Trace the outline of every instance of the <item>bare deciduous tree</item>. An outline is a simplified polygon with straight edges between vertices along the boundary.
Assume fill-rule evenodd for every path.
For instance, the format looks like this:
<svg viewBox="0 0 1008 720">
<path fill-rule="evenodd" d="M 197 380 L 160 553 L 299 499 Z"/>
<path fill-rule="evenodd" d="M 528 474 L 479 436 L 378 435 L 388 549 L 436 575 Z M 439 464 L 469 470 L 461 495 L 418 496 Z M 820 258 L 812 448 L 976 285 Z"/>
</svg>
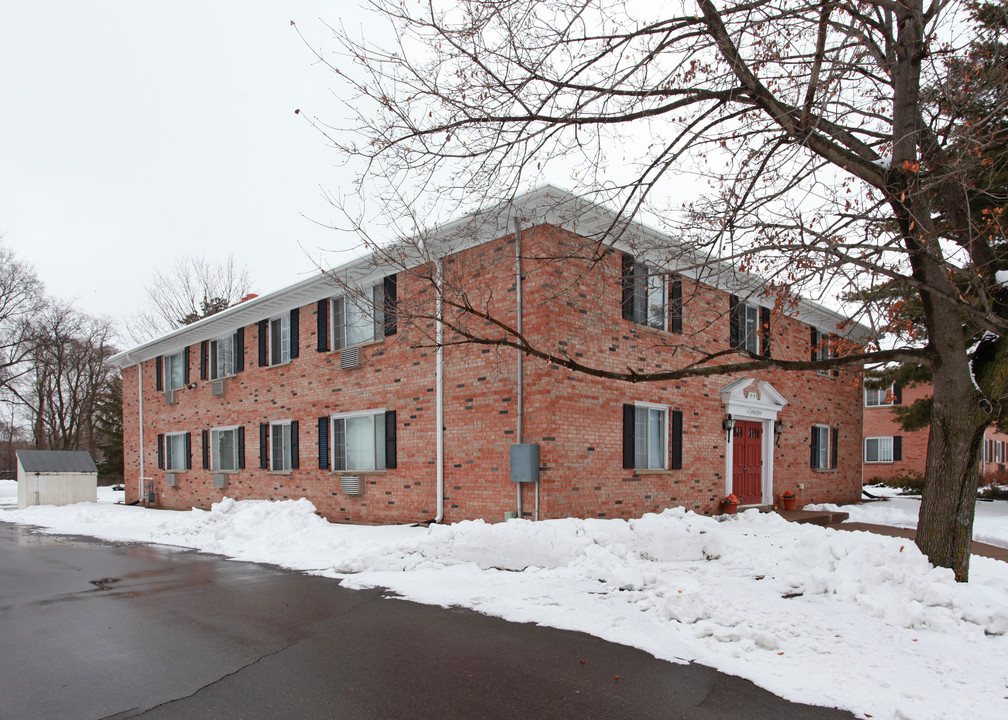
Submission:
<svg viewBox="0 0 1008 720">
<path fill-rule="evenodd" d="M 146 285 L 147 306 L 127 321 L 127 332 L 135 342 L 143 342 L 223 310 L 237 302 L 249 293 L 252 283 L 251 275 L 247 266 L 237 263 L 232 255 L 225 260 L 215 261 L 200 257 L 179 257 L 165 270 L 155 269 L 151 282 Z"/>
<path fill-rule="evenodd" d="M 16 258 L 10 248 L 0 245 L 0 390 L 5 390 L 29 370 L 27 361 L 34 347 L 34 336 L 32 330 L 32 321 L 45 305 L 44 288 L 30 265 Z"/>
<path fill-rule="evenodd" d="M 964 98 L 1004 67 L 1005 0 L 980 4 L 981 11 L 1002 19 L 987 26 L 997 37 L 993 51 L 971 57 L 971 2 L 943 0 L 775 0 L 651 4 L 621 0 L 469 0 L 415 5 L 373 0 L 373 8 L 393 25 L 398 47 L 383 48 L 336 28 L 337 53 L 318 55 L 337 74 L 351 119 L 340 132 L 313 120 L 341 151 L 364 162 L 358 185 L 361 197 L 377 193 L 387 218 L 399 223 L 404 237 L 423 237 L 429 219 L 504 204 L 529 182 L 562 171 L 574 192 L 617 208 L 610 224 L 583 249 L 588 262 L 644 213 L 678 240 L 650 246 L 642 235 L 635 249 L 661 259 L 665 270 L 701 273 L 704 265 L 764 282 L 763 291 L 785 308 L 798 295 L 849 299 L 843 310 L 875 331 L 872 346 L 838 352 L 824 366 L 899 359 L 929 368 L 934 385 L 926 479 L 916 542 L 934 564 L 953 568 L 961 581 L 968 576 L 977 466 L 984 429 L 1008 399 L 1008 297 L 997 273 L 1006 271 L 1004 182 L 1006 97 L 1001 82 L 980 87 L 988 101 L 982 114 Z M 485 306 L 445 291 L 456 340 L 506 345 L 573 368 L 639 382 L 671 375 L 578 366 L 565 351 L 484 313 Z M 808 365 L 719 353 L 675 372 L 684 375 L 778 367 L 805 369 Z M 384 263 L 425 257 L 426 245 L 405 241 L 383 256 Z M 370 220 L 334 198 L 371 247 Z M 919 303 L 922 332 L 901 313 L 908 295 Z"/>
</svg>

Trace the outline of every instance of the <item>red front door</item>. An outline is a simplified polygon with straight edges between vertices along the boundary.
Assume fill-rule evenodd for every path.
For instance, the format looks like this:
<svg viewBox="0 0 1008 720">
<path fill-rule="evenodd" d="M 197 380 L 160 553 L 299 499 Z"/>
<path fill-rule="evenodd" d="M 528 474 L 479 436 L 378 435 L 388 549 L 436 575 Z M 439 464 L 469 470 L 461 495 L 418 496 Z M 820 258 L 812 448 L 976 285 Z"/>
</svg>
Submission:
<svg viewBox="0 0 1008 720">
<path fill-rule="evenodd" d="M 761 480 L 762 476 L 762 424 L 757 422 L 743 421 L 736 421 L 733 430 L 733 458 L 732 491 L 740 500 L 742 504 L 758 504 L 762 502 Z"/>
</svg>

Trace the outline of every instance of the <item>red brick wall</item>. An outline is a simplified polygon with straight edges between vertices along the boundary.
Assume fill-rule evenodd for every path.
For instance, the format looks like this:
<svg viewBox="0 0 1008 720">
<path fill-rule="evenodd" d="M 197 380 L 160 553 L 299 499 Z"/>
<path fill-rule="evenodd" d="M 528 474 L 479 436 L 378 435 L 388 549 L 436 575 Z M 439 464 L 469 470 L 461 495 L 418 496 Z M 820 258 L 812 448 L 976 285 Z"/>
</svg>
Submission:
<svg viewBox="0 0 1008 720">
<path fill-rule="evenodd" d="M 924 473 L 926 463 L 929 428 L 911 432 L 902 429 L 896 420 L 892 406 L 872 407 L 864 406 L 864 437 L 879 437 L 900 436 L 902 440 L 902 460 L 889 463 L 863 463 L 863 476 L 865 484 L 877 479 L 886 479 L 909 472 Z M 919 399 L 931 396 L 931 389 L 929 385 L 902 388 L 900 401 L 902 406 L 909 406 Z M 981 472 L 985 477 L 992 478 L 1005 471 L 1007 464 L 984 463 L 981 456 Z M 985 435 L 985 439 L 1008 443 L 1008 435 L 998 433 L 994 427 L 989 427 Z"/>
<path fill-rule="evenodd" d="M 429 282 L 410 273 L 399 273 L 398 295 L 404 317 L 397 334 L 361 349 L 362 368 L 341 371 L 338 352 L 316 352 L 316 304 L 300 307 L 300 356 L 286 365 L 257 367 L 257 326 L 245 327 L 245 369 L 229 381 L 225 397 L 211 396 L 209 381 L 199 380 L 199 344 L 190 348 L 191 378 L 198 387 L 180 391 L 177 405 L 165 405 L 163 394 L 155 391 L 154 360 L 144 362 L 144 474 L 153 481 L 158 505 L 169 508 L 206 507 L 225 496 L 241 499 L 309 498 L 325 518 L 349 522 L 414 522 L 435 516 L 435 354 L 431 321 L 409 324 L 404 316 L 431 314 L 434 298 Z M 592 377 L 526 357 L 524 369 L 524 441 L 540 443 L 539 517 L 630 517 L 676 505 L 712 514 L 726 491 L 722 388 L 737 378 L 725 376 L 633 385 Z M 550 226 L 539 226 L 523 233 L 523 322 L 527 336 L 584 363 L 619 370 L 678 369 L 703 353 L 728 347 L 728 295 L 684 281 L 684 332 L 679 335 L 640 326 L 621 318 L 620 254 L 610 252 L 598 264 L 566 257 L 572 249 L 583 249 L 584 238 Z M 509 447 L 516 439 L 517 401 L 516 350 L 459 343 L 449 327 L 444 352 L 445 522 L 477 518 L 498 521 L 517 506 L 517 486 L 510 481 Z M 751 374 L 772 384 L 789 402 L 779 416 L 786 426 L 775 453 L 775 494 L 802 485 L 801 502 L 850 502 L 860 496 L 861 372 L 826 374 L 772 371 Z M 317 418 L 335 413 L 382 408 L 397 411 L 398 468 L 367 475 L 362 497 L 340 494 L 338 473 L 318 469 Z M 507 323 L 517 318 L 513 237 L 507 236 L 448 258 L 443 268 L 450 299 L 486 309 Z M 622 469 L 622 404 L 649 401 L 683 411 L 683 469 L 639 472 Z M 229 475 L 229 487 L 215 490 L 210 471 L 202 470 L 201 430 L 235 423 L 245 426 L 245 470 Z M 260 421 L 298 419 L 300 469 L 278 474 L 258 469 Z M 138 499 L 139 441 L 136 366 L 123 370 L 127 500 Z M 166 487 L 164 471 L 157 469 L 157 433 L 191 431 L 194 468 L 180 475 L 178 488 Z M 773 317 L 773 356 L 806 360 L 809 352 L 809 326 L 796 319 Z M 840 429 L 838 469 L 810 470 L 808 433 L 815 422 Z M 445 317 L 464 328 L 493 329 L 481 320 L 459 315 L 448 305 Z M 524 516 L 535 513 L 535 486 L 521 486 Z"/>
</svg>

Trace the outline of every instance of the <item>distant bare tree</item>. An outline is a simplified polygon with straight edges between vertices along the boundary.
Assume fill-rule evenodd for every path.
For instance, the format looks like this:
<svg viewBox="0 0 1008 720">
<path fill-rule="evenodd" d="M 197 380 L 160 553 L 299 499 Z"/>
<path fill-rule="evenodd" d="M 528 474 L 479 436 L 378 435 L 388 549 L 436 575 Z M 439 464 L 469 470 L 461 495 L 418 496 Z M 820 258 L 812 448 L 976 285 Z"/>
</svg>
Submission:
<svg viewBox="0 0 1008 720">
<path fill-rule="evenodd" d="M 34 347 L 31 322 L 46 304 L 43 285 L 36 275 L 31 265 L 16 258 L 12 250 L 8 246 L 0 245 L 0 390 L 6 389 L 28 371 L 29 367 L 26 362 Z"/>
<path fill-rule="evenodd" d="M 112 320 L 90 316 L 74 309 L 68 304 L 52 303 L 33 325 L 36 338 L 32 355 L 31 371 L 18 395 L 30 412 L 35 446 L 44 449 L 74 450 L 83 449 L 93 451 L 95 447 L 94 418 L 99 397 L 105 391 L 115 371 L 107 360 L 116 352 L 111 342 L 114 334 Z"/>
<path fill-rule="evenodd" d="M 204 257 L 177 257 L 166 270 L 155 269 L 150 283 L 146 285 L 147 303 L 145 308 L 127 320 L 127 335 L 135 342 L 143 342 L 221 311 L 236 303 L 249 293 L 252 283 L 251 273 L 247 265 L 239 265 L 232 255 L 225 260 L 209 260 Z"/>
</svg>

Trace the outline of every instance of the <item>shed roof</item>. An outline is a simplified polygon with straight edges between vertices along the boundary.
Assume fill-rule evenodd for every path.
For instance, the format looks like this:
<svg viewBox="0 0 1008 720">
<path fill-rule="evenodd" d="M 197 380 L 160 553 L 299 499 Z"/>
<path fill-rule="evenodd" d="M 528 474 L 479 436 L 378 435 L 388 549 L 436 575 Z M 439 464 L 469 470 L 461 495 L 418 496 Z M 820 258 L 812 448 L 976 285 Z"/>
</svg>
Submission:
<svg viewBox="0 0 1008 720">
<path fill-rule="evenodd" d="M 97 472 L 97 468 L 88 451 L 21 450 L 17 450 L 16 453 L 18 461 L 26 472 L 52 473 L 83 472 Z"/>
</svg>

